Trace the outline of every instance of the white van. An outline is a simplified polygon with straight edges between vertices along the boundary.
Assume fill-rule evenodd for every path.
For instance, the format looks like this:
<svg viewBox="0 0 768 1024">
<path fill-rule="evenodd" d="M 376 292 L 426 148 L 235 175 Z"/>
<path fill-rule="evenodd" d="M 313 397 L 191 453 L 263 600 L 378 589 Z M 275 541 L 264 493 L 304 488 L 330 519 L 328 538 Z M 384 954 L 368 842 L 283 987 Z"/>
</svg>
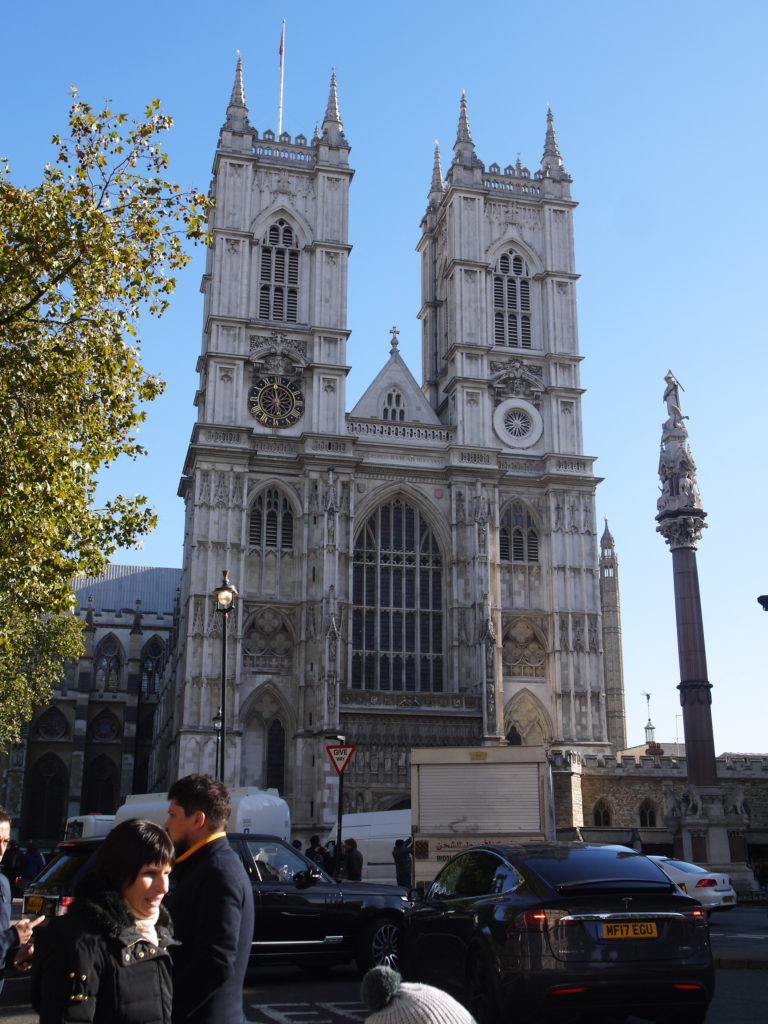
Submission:
<svg viewBox="0 0 768 1024">
<path fill-rule="evenodd" d="M 115 815 L 86 814 L 68 818 L 65 827 L 64 840 L 69 840 L 105 836 L 111 829 L 115 822 Z"/>
<path fill-rule="evenodd" d="M 411 835 L 411 809 L 354 813 L 342 815 L 342 842 L 348 838 L 354 838 L 363 857 L 362 881 L 381 882 L 396 885 L 395 867 L 392 852 L 396 839 L 407 840 Z M 334 824 L 323 840 L 325 847 L 331 841 L 336 841 L 338 825 Z"/>
<path fill-rule="evenodd" d="M 248 833 L 274 835 L 286 840 L 290 838 L 290 813 L 288 805 L 279 795 L 276 789 L 262 790 L 256 787 L 241 787 L 230 790 L 232 809 L 226 831 L 234 833 Z M 130 794 L 114 816 L 114 824 L 131 819 L 147 819 L 163 827 L 167 819 L 169 801 L 166 793 Z"/>
</svg>

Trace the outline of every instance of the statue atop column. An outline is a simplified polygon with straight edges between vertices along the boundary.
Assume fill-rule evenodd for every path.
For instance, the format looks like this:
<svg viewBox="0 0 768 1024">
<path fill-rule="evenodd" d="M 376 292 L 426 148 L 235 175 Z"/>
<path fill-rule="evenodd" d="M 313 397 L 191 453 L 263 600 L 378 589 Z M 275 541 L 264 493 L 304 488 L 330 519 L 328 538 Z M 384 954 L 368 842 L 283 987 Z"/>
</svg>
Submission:
<svg viewBox="0 0 768 1024">
<path fill-rule="evenodd" d="M 663 400 L 666 404 L 668 417 L 662 425 L 662 430 L 659 471 L 661 493 L 657 501 L 659 530 L 671 547 L 684 546 L 695 547 L 705 526 L 701 500 L 696 483 L 696 468 L 688 441 L 688 432 L 684 421 L 689 418 L 682 413 L 680 395 L 682 387 L 670 369 L 665 378 L 665 388 Z"/>
</svg>

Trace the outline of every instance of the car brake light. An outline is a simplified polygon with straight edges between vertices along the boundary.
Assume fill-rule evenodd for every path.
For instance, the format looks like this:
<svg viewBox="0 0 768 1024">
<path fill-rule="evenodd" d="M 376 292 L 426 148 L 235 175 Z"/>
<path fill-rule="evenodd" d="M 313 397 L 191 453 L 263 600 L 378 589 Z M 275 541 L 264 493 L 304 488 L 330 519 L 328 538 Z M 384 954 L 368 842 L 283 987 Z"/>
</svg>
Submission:
<svg viewBox="0 0 768 1024">
<path fill-rule="evenodd" d="M 674 985 L 674 988 L 682 990 L 692 990 L 701 991 L 702 986 L 694 984 L 678 984 L 680 983 Z"/>
<path fill-rule="evenodd" d="M 696 883 L 696 887 L 713 887 L 717 884 L 715 878 L 705 878 L 700 880 Z"/>
<path fill-rule="evenodd" d="M 59 915 L 63 915 L 67 910 L 73 901 L 73 896 L 63 896 L 60 900 L 59 911 Z"/>
<path fill-rule="evenodd" d="M 555 910 L 551 909 L 546 910 L 539 908 L 533 908 L 524 912 L 517 920 L 517 926 L 523 928 L 534 930 L 545 931 L 562 923 L 570 923 L 562 920 L 568 917 L 568 912 L 560 909 Z"/>
<path fill-rule="evenodd" d="M 552 992 L 553 995 L 571 994 L 575 994 L 580 993 L 587 991 L 587 987 L 576 987 L 572 988 L 566 988 L 554 989 Z"/>
</svg>

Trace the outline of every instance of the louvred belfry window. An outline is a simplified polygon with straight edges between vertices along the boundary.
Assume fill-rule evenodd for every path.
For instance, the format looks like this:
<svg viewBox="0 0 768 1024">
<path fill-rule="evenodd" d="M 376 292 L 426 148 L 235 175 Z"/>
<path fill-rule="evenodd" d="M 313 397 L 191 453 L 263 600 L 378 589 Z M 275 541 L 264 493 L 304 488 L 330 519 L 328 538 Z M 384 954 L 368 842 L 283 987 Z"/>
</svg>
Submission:
<svg viewBox="0 0 768 1024">
<path fill-rule="evenodd" d="M 293 548 L 293 513 L 288 500 L 276 489 L 270 489 L 257 496 L 252 505 L 249 520 L 249 547 L 253 549 L 279 549 L 287 552 Z"/>
<path fill-rule="evenodd" d="M 512 250 L 501 255 L 494 270 L 493 285 L 494 329 L 494 344 L 505 346 L 530 349 L 532 345 L 532 297 L 531 272 L 527 262 Z"/>
<path fill-rule="evenodd" d="M 355 542 L 353 567 L 352 657 L 351 686 L 358 689 L 440 692 L 444 689 L 443 631 L 443 565 L 437 541 L 431 528 L 417 509 L 401 499 L 395 499 L 377 509 L 368 519 Z"/>
<path fill-rule="evenodd" d="M 299 250 L 294 231 L 284 220 L 280 219 L 268 229 L 261 247 L 259 262 L 259 302 L 258 315 L 259 319 L 292 323 L 298 322 Z"/>
<path fill-rule="evenodd" d="M 501 561 L 510 561 L 523 564 L 530 563 L 537 563 L 539 559 L 538 535 L 533 519 L 521 503 L 513 502 L 504 512 L 501 518 L 499 536 L 499 553 Z"/>
</svg>

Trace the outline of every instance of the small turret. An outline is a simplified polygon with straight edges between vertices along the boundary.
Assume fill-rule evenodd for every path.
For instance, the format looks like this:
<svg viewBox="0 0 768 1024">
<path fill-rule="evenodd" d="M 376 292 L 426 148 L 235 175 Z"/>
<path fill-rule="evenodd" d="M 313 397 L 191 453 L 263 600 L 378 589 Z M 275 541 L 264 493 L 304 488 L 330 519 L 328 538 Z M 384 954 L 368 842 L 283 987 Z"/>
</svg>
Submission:
<svg viewBox="0 0 768 1024">
<path fill-rule="evenodd" d="M 238 54 L 235 78 L 226 117 L 225 128 L 232 131 L 245 132 L 250 130 L 248 119 L 248 111 L 245 100 L 243 81 L 242 59 Z"/>
</svg>

